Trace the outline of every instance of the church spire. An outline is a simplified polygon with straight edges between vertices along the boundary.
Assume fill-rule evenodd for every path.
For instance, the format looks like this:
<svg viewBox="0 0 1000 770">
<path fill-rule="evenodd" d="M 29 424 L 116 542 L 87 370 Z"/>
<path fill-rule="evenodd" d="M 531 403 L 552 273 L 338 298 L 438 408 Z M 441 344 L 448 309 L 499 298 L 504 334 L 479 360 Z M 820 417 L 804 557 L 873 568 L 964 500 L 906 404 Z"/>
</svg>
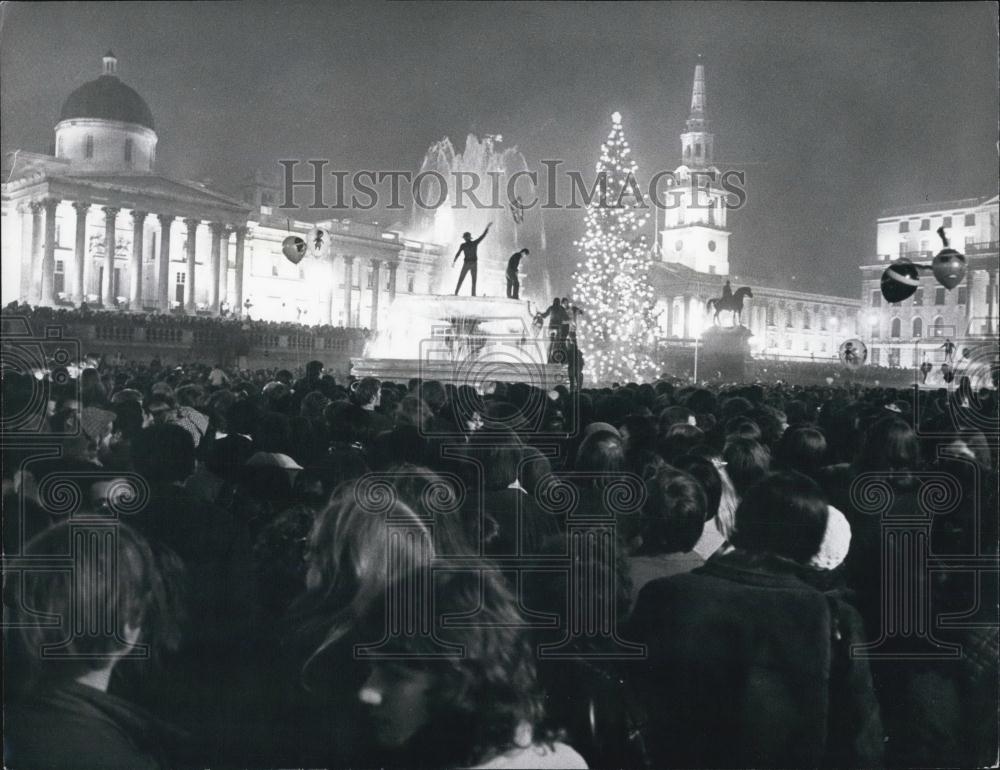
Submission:
<svg viewBox="0 0 1000 770">
<path fill-rule="evenodd" d="M 704 66 L 700 61 L 699 56 L 699 62 L 696 66 L 695 71 L 692 95 L 690 115 L 685 125 L 689 131 L 696 130 L 703 130 L 706 121 L 705 104 Z"/>
<path fill-rule="evenodd" d="M 705 69 L 700 56 L 695 68 L 690 115 L 685 124 L 685 132 L 681 134 L 682 150 L 682 164 L 694 168 L 703 168 L 712 165 L 714 156 L 714 135 L 708 131 L 708 122 L 706 114 L 705 79 Z"/>
</svg>

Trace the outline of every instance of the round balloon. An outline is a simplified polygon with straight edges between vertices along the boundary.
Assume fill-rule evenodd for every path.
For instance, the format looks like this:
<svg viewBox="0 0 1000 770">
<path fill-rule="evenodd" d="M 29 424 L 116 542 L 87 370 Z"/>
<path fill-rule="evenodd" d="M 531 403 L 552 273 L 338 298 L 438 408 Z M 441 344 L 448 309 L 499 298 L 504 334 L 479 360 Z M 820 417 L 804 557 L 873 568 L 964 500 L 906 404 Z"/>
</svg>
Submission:
<svg viewBox="0 0 1000 770">
<path fill-rule="evenodd" d="M 282 252 L 287 259 L 294 264 L 298 264 L 304 257 L 307 251 L 307 245 L 305 240 L 299 236 L 291 235 L 284 239 L 282 246 Z"/>
<path fill-rule="evenodd" d="M 913 295 L 918 287 L 920 282 L 917 266 L 909 262 L 901 260 L 890 265 L 882 274 L 880 286 L 882 295 L 889 303 L 898 303 Z"/>
<path fill-rule="evenodd" d="M 839 357 L 842 363 L 849 367 L 854 368 L 862 366 L 867 361 L 868 352 L 864 343 L 858 339 L 850 339 L 841 344 L 839 350 Z"/>
<path fill-rule="evenodd" d="M 945 248 L 934 257 L 932 264 L 932 270 L 939 283 L 950 290 L 954 288 L 963 280 L 966 270 L 966 260 L 965 256 L 950 248 Z"/>
</svg>

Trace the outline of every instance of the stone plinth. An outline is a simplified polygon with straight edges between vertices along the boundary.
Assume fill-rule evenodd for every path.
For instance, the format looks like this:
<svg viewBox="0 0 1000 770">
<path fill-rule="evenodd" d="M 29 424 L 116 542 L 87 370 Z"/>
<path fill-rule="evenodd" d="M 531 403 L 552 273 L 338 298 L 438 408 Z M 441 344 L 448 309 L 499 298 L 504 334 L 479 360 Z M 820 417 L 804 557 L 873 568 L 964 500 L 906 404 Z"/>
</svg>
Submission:
<svg viewBox="0 0 1000 770">
<path fill-rule="evenodd" d="M 752 361 L 749 344 L 749 338 L 754 335 L 745 327 L 717 327 L 713 326 L 704 331 L 699 344 L 698 361 L 699 379 L 712 379 L 718 377 L 725 381 L 742 381 L 746 379 L 748 363 Z"/>
</svg>

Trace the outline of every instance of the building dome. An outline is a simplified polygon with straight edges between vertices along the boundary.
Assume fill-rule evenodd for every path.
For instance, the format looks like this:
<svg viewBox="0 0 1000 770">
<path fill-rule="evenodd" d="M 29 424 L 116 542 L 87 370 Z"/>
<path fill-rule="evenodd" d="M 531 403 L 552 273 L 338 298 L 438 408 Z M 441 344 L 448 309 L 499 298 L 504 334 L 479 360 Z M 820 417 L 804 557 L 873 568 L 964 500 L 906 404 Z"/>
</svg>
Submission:
<svg viewBox="0 0 1000 770">
<path fill-rule="evenodd" d="M 110 51 L 104 58 L 104 74 L 94 80 L 88 82 L 73 91 L 64 102 L 60 115 L 60 121 L 83 118 L 109 120 L 135 124 L 155 130 L 152 114 L 144 99 L 133 89 L 123 83 L 117 76 L 117 60 Z"/>
</svg>

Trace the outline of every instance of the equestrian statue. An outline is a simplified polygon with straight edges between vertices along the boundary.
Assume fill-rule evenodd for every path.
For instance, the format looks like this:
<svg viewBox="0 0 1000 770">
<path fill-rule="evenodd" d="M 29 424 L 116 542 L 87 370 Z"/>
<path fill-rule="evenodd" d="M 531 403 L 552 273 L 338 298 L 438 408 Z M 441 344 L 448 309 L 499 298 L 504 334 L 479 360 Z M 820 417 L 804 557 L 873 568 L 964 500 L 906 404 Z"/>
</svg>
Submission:
<svg viewBox="0 0 1000 770">
<path fill-rule="evenodd" d="M 706 302 L 706 310 L 714 310 L 713 325 L 719 326 L 719 314 L 723 311 L 731 311 L 733 315 L 732 328 L 741 325 L 741 316 L 745 299 L 754 297 L 749 287 L 741 287 L 734 292 L 728 279 L 723 288 L 723 292 L 721 297 L 710 299 Z"/>
</svg>

